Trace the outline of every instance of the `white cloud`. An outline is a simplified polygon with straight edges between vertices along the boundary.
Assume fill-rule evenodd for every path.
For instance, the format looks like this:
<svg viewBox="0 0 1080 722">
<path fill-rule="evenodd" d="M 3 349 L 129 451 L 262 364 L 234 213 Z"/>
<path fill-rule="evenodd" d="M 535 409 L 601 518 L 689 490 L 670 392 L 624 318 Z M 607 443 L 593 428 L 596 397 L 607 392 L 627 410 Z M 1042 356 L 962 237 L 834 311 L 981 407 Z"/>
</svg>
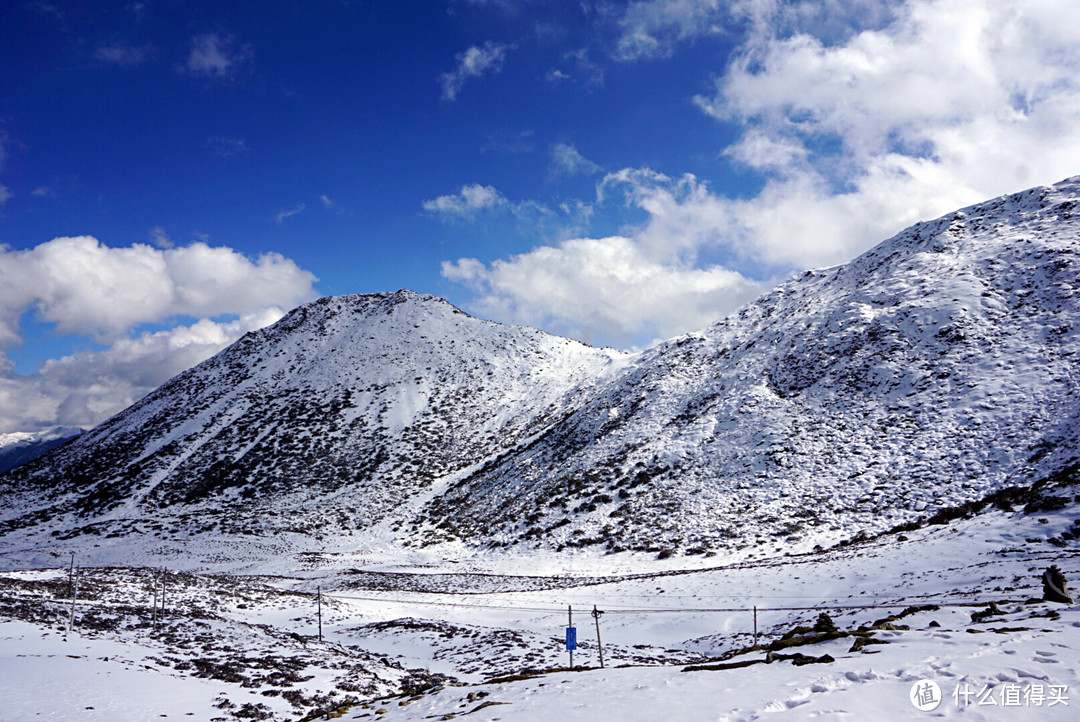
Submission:
<svg viewBox="0 0 1080 722">
<path fill-rule="evenodd" d="M 273 304 L 288 307 L 313 297 L 314 276 L 278 254 L 264 254 L 254 261 L 228 247 L 211 247 L 201 243 L 164 250 L 141 244 L 123 248 L 108 248 L 91 236 L 58 238 L 24 251 L 0 250 L 0 350 L 18 341 L 18 320 L 25 311 L 33 307 L 44 321 L 53 323 L 60 332 L 86 335 L 105 341 L 116 338 L 137 324 L 159 322 L 178 316 L 205 318 L 228 314 L 246 314 Z"/>
<path fill-rule="evenodd" d="M 575 146 L 564 143 L 557 143 L 552 146 L 550 154 L 551 158 L 551 174 L 555 176 L 562 175 L 571 176 L 581 174 L 589 175 L 601 172 L 602 168 L 597 164 L 582 155 Z"/>
<path fill-rule="evenodd" d="M 676 180 L 647 169 L 626 169 L 608 175 L 598 184 L 596 205 L 578 202 L 561 206 L 562 218 L 585 225 L 596 209 L 620 203 L 645 212 L 647 220 L 624 236 L 570 239 L 487 264 L 470 257 L 442 263 L 442 274 L 446 279 L 470 286 L 478 295 L 470 307 L 486 317 L 541 327 L 590 342 L 631 343 L 693 330 L 711 323 L 767 289 L 771 282 L 758 282 L 722 265 L 701 263 L 703 252 L 732 249 L 723 230 L 732 225 L 733 215 L 724 202 L 691 174 Z M 463 205 L 464 196 L 453 196 L 448 209 Z M 509 203 L 499 194 L 499 204 Z"/>
<path fill-rule="evenodd" d="M 9 200 L 14 197 L 14 193 L 6 186 L 0 183 L 0 207 L 4 206 L 7 202 Z"/>
<path fill-rule="evenodd" d="M 489 73 L 497 73 L 501 71 L 507 50 L 512 49 L 513 46 L 498 44 L 488 41 L 483 47 L 477 46 L 471 46 L 464 52 L 456 56 L 457 66 L 453 72 L 440 74 L 439 79 L 442 90 L 442 98 L 446 101 L 453 101 L 467 80 L 479 77 Z"/>
<path fill-rule="evenodd" d="M 544 77 L 549 84 L 556 85 L 566 82 L 576 82 L 587 89 L 592 90 L 603 86 L 605 77 L 605 71 L 603 67 L 590 59 L 587 49 L 583 48 L 565 53 L 562 58 L 566 69 L 558 68 L 550 70 Z"/>
<path fill-rule="evenodd" d="M 494 318 L 535 324 L 585 337 L 612 338 L 687 330 L 719 318 L 764 287 L 753 279 L 778 277 L 796 269 L 842 263 L 919 219 L 932 218 L 972 202 L 1080 173 L 1080 5 L 1064 0 L 1025 0 L 1009 4 L 983 0 L 827 0 L 823 3 L 741 0 L 730 7 L 747 35 L 718 81 L 715 94 L 695 98 L 701 109 L 735 128 L 737 141 L 724 150 L 725 157 L 759 175 L 762 190 L 741 198 L 718 195 L 693 174 L 674 178 L 640 167 L 609 173 L 597 187 L 597 200 L 588 213 L 608 213 L 621 204 L 645 219 L 616 238 L 579 238 L 485 264 L 469 258 L 443 264 L 444 277 L 470 286 L 478 293 L 473 308 Z M 659 56 L 714 29 L 716 2 L 633 2 L 622 15 L 621 60 Z"/>
<path fill-rule="evenodd" d="M 744 2 L 740 9 L 755 27 L 746 46 L 718 82 L 715 96 L 696 98 L 700 108 L 719 119 L 739 124 L 743 133 L 726 155 L 767 177 L 766 187 L 755 199 L 716 202 L 728 215 L 726 232 L 738 240 L 744 252 L 769 263 L 798 266 L 840 262 L 919 219 L 936 216 L 963 205 L 1038 183 L 1051 183 L 1080 171 L 1080 6 L 1067 0 L 1032 0 L 1007 4 L 984 0 L 911 0 L 884 10 L 883 3 L 847 1 L 850 23 L 868 25 L 845 32 L 767 2 Z"/>
<path fill-rule="evenodd" d="M 721 22 L 726 17 L 726 6 L 719 0 L 638 0 L 628 5 L 617 21 L 619 33 L 613 55 L 617 60 L 624 61 L 671 56 L 678 44 L 688 42 L 702 36 L 724 32 Z"/>
<path fill-rule="evenodd" d="M 492 210 L 509 207 L 510 203 L 498 190 L 491 186 L 483 186 L 479 184 L 471 184 L 463 187 L 460 193 L 440 196 L 434 199 L 423 202 L 423 208 L 427 211 L 441 216 L 445 218 L 469 218 L 481 211 Z"/>
<path fill-rule="evenodd" d="M 80 352 L 45 362 L 37 372 L 29 375 L 0 374 L 0 431 L 35 430 L 60 425 L 91 426 L 122 410 L 171 377 L 210 357 L 246 333 L 277 321 L 284 313 L 279 307 L 269 307 L 248 313 L 233 321 L 219 323 L 205 318 L 191 325 L 120 339 L 104 350 L 96 352 Z"/>
<path fill-rule="evenodd" d="M 302 212 L 306 209 L 306 203 L 301 202 L 296 206 L 292 208 L 283 210 L 277 213 L 274 217 L 274 222 L 280 224 L 286 219 L 296 215 Z"/>
<path fill-rule="evenodd" d="M 28 250 L 15 251 L 0 247 L 0 430 L 38 429 L 59 423 L 85 425 L 96 423 L 127 405 L 178 372 L 212 355 L 247 331 L 272 323 L 287 309 L 315 297 L 314 276 L 278 254 L 265 254 L 253 260 L 229 248 L 196 244 L 163 250 L 140 244 L 124 248 L 109 248 L 90 236 L 58 238 Z M 19 320 L 31 308 L 45 322 L 53 324 L 57 332 L 91 337 L 109 346 L 104 351 L 79 353 L 44 362 L 35 374 L 17 375 L 4 350 L 21 342 Z M 131 330 L 142 324 L 164 322 L 183 316 L 200 319 L 190 325 L 130 336 Z M 220 316 L 233 316 L 237 320 L 219 321 Z"/>
<path fill-rule="evenodd" d="M 665 337 L 704 326 L 717 319 L 716 308 L 732 308 L 760 293 L 763 286 L 723 267 L 694 268 L 650 258 L 633 239 L 618 236 L 599 239 L 572 239 L 553 246 L 546 246 L 486 265 L 475 259 L 465 258 L 442 264 L 442 273 L 447 279 L 468 285 L 480 294 L 474 309 L 488 317 L 547 328 L 591 342 L 630 343 L 643 333 Z"/>
<path fill-rule="evenodd" d="M 56 195 L 55 191 L 51 188 L 47 186 L 40 186 L 31 191 L 31 195 L 38 197 L 53 197 Z"/>
<path fill-rule="evenodd" d="M 561 70 L 557 69 L 552 69 L 545 74 L 545 80 L 550 84 L 557 85 L 564 81 L 570 80 L 570 76 Z"/>
<path fill-rule="evenodd" d="M 164 227 L 160 226 L 153 226 L 148 233 L 148 238 L 152 245 L 158 248 L 164 249 L 173 248 L 175 245 Z"/>
<path fill-rule="evenodd" d="M 229 80 L 234 78 L 252 62 L 255 53 L 250 45 L 238 45 L 232 36 L 212 33 L 193 36 L 189 57 L 180 70 L 189 75 L 220 80 Z"/>
</svg>

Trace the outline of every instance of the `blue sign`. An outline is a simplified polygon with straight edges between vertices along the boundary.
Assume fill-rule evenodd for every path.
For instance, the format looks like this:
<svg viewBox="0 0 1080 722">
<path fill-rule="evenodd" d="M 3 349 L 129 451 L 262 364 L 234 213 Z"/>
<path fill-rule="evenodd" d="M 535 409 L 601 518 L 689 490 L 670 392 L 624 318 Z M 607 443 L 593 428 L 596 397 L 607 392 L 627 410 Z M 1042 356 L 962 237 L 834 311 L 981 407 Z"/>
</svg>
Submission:
<svg viewBox="0 0 1080 722">
<path fill-rule="evenodd" d="M 577 632 L 576 627 L 566 627 L 566 647 L 567 651 L 574 651 L 577 647 Z"/>
</svg>

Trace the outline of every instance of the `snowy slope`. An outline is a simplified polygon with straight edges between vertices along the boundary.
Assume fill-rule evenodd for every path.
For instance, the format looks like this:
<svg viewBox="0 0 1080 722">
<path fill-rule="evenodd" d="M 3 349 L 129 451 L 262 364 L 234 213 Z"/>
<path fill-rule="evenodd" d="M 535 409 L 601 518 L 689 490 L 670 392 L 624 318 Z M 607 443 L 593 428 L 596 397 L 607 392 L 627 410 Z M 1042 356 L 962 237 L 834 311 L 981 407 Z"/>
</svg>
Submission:
<svg viewBox="0 0 1080 722">
<path fill-rule="evenodd" d="M 440 299 L 408 292 L 327 298 L 297 309 L 273 327 L 251 334 L 59 451 L 0 478 L 0 539 L 15 549 L 94 548 L 98 561 L 139 563 L 158 556 L 201 559 L 190 568 L 279 569 L 277 561 L 304 551 L 346 565 L 372 549 L 433 548 L 456 554 L 494 547 L 644 551 L 654 555 L 760 554 L 803 550 L 897 527 L 1001 490 L 1054 480 L 1050 493 L 1077 481 L 1080 383 L 1077 367 L 1080 267 L 1080 177 L 990 201 L 905 230 L 845 266 L 805 272 L 727 319 L 634 356 L 470 317 Z"/>
<path fill-rule="evenodd" d="M 681 552 L 802 548 L 892 527 L 944 506 L 961 504 L 1006 486 L 1031 484 L 1077 462 L 1080 321 L 1080 177 L 1055 185 L 997 199 L 907 229 L 847 265 L 801 274 L 728 319 L 649 350 L 545 436 L 464 480 L 431 502 L 417 531 L 465 540 Z"/>
<path fill-rule="evenodd" d="M 427 720 L 459 715 L 471 720 L 754 720 L 784 711 L 792 719 L 881 719 L 1072 720 L 1080 700 L 1080 607 L 1041 601 L 1040 573 L 1051 564 L 1059 565 L 1074 591 L 1080 568 L 1075 538 L 1065 548 L 1051 542 L 1080 525 L 1076 508 L 1033 516 L 995 511 L 962 521 L 814 554 L 734 562 L 718 558 L 711 567 L 642 565 L 628 576 L 622 555 L 581 558 L 582 552 L 534 552 L 535 566 L 577 564 L 574 573 L 545 579 L 505 572 L 505 550 L 474 558 L 467 573 L 448 562 L 394 576 L 366 573 L 268 578 L 168 573 L 167 612 L 153 625 L 156 571 L 145 569 L 84 569 L 71 634 L 67 568 L 0 573 L 0 721 L 33 719 L 133 722 L 165 716 L 211 720 L 327 718 L 313 710 L 335 711 L 343 719 Z M 932 715 L 918 711 L 908 699 L 914 684 L 935 681 L 944 699 Z M 571 604 L 579 642 L 572 673 L 561 641 Z M 839 635 L 819 639 L 811 629 L 821 612 L 829 613 Z M 600 608 L 605 670 L 600 670 L 594 622 L 588 611 Z M 315 586 L 321 584 L 323 641 L 319 641 Z M 952 695 L 959 690 L 971 693 L 962 705 Z M 797 666 L 794 654 L 819 661 Z M 760 635 L 754 648 L 754 606 Z"/>
</svg>

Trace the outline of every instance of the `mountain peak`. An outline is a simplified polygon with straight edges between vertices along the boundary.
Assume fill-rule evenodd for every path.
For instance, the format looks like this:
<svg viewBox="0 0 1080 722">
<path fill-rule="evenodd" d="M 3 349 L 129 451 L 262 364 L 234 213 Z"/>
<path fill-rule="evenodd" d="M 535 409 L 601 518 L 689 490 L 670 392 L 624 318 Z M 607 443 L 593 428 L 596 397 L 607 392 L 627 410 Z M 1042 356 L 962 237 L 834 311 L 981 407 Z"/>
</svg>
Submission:
<svg viewBox="0 0 1080 722">
<path fill-rule="evenodd" d="M 251 334 L 73 442 L 8 474 L 0 501 L 0 536 L 28 549 L 74 534 L 129 540 L 151 530 L 154 548 L 186 549 L 191 537 L 226 538 L 238 555 L 387 544 L 533 545 L 560 548 L 599 545 L 609 551 L 794 551 L 907 524 L 926 510 L 969 503 L 1005 487 L 1029 485 L 1080 465 L 1075 449 L 1080 432 L 1080 383 L 1074 367 L 1080 350 L 1080 238 L 1075 217 L 1080 178 L 1005 196 L 908 228 L 847 265 L 801 274 L 714 326 L 632 355 L 590 347 L 532 329 L 474 319 L 438 297 L 406 291 L 322 298 Z"/>
</svg>

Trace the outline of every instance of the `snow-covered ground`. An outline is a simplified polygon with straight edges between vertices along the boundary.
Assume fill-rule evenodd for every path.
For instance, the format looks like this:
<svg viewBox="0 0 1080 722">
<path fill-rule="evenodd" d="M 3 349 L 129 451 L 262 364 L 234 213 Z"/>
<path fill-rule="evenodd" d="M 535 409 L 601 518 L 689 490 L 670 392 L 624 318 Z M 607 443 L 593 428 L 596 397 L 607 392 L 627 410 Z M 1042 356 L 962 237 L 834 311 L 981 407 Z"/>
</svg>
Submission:
<svg viewBox="0 0 1080 722">
<path fill-rule="evenodd" d="M 283 577 L 169 574 L 166 614 L 156 632 L 152 622 L 154 570 L 102 569 L 84 571 L 74 630 L 69 636 L 68 570 L 4 572 L 0 581 L 0 720 L 303 719 L 319 711 L 343 710 L 342 719 L 425 720 L 467 714 L 469 720 L 751 720 L 780 711 L 796 719 L 1075 719 L 1080 700 L 1080 606 L 1029 601 L 1042 596 L 1040 573 L 1054 563 L 1075 586 L 1080 564 L 1075 539 L 1063 547 L 1047 542 L 1072 527 L 1080 512 L 1065 510 L 1036 516 L 994 511 L 969 519 L 814 554 L 754 560 L 665 560 L 617 555 L 515 557 L 492 552 L 459 560 L 369 554 L 365 565 L 352 558 Z M 935 682 L 943 699 L 934 711 L 922 712 L 908 699 L 914 685 Z M 570 605 L 580 641 L 571 673 L 562 643 Z M 823 610 L 833 619 L 838 636 L 803 630 L 793 642 L 780 639 L 797 625 L 813 628 Z M 599 670 L 592 606 L 599 608 L 605 667 Z M 319 642 L 315 591 L 322 591 L 323 642 Z M 759 647 L 753 648 L 753 608 L 758 607 Z M 834 660 L 795 665 L 792 655 Z"/>
<path fill-rule="evenodd" d="M 1080 574 L 1079 339 L 1080 241 L 1074 218 L 1080 197 L 1080 178 L 998 199 L 908 229 L 845 266 L 805 273 L 709 328 L 630 355 L 468 317 L 442 300 L 407 292 L 322 299 L 245 338 L 60 450 L 3 476 L 0 498 L 0 720 L 272 719 L 677 720 L 757 719 L 779 711 L 796 718 L 1076 719 L 1080 696 L 1080 607 L 1042 601 L 1042 572 L 1055 564 L 1075 586 Z M 580 645 L 571 664 L 561 640 L 572 613 Z M 66 568 L 70 552 L 84 566 L 75 603 Z"/>
</svg>

